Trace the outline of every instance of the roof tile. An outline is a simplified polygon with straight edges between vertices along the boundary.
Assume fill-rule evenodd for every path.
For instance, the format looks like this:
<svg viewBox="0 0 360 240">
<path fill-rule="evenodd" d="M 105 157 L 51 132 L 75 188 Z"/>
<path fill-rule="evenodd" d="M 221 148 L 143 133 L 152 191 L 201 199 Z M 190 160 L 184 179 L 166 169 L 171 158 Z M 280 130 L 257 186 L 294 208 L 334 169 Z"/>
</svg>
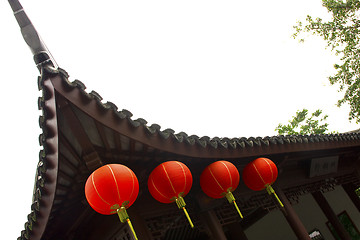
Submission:
<svg viewBox="0 0 360 240">
<path fill-rule="evenodd" d="M 99 94 L 95 91 L 94 90 L 90 92 L 89 95 L 93 98 L 100 102 L 103 100 L 103 99 L 100 94 Z"/>
</svg>

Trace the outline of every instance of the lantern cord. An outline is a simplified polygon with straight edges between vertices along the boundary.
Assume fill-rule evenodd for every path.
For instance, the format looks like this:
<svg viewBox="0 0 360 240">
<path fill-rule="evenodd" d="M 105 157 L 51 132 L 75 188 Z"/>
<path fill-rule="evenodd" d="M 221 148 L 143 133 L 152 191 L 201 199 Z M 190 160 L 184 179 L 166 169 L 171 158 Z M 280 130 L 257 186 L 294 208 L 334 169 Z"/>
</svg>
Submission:
<svg viewBox="0 0 360 240">
<path fill-rule="evenodd" d="M 227 199 L 230 204 L 234 204 L 235 207 L 241 218 L 243 218 L 243 216 L 240 211 L 236 203 L 235 198 L 232 193 L 233 192 L 228 191 L 226 195 L 225 195 Z"/>
<path fill-rule="evenodd" d="M 191 227 L 192 228 L 194 228 L 194 226 L 188 213 L 185 207 L 186 205 L 186 204 L 183 198 L 181 196 L 177 198 L 175 199 L 177 200 L 175 200 L 178 207 L 178 208 L 183 210 L 188 220 Z"/>
<path fill-rule="evenodd" d="M 190 217 L 185 207 L 182 208 L 188 220 L 191 227 L 192 228 L 194 228 L 194 226 L 191 219 L 190 218 Z"/>
<path fill-rule="evenodd" d="M 134 236 L 135 240 L 139 240 L 138 239 L 135 232 L 131 222 L 129 218 L 128 217 L 127 222 Z"/>
<path fill-rule="evenodd" d="M 283 203 L 281 201 L 275 192 L 271 185 L 268 185 L 266 188 L 267 191 L 269 195 L 274 194 L 275 197 L 279 203 L 281 207 L 284 207 Z"/>
<path fill-rule="evenodd" d="M 117 213 L 120 219 L 120 220 L 122 223 L 127 222 L 134 236 L 135 240 L 138 240 L 137 236 L 130 220 L 125 207 L 122 207 L 117 209 Z"/>
</svg>

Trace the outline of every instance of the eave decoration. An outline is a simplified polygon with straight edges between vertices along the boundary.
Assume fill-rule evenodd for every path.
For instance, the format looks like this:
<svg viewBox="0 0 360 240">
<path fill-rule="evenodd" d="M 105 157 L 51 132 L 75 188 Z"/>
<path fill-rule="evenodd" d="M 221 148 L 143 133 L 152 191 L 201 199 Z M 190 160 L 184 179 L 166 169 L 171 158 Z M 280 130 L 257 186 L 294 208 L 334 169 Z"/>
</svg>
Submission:
<svg viewBox="0 0 360 240">
<path fill-rule="evenodd" d="M 105 215 L 109 215 L 117 213 L 122 223 L 127 222 L 136 240 L 137 237 L 128 215 L 126 211 L 135 201 L 139 192 L 139 185 L 137 177 L 132 170 L 125 166 L 120 164 L 109 164 L 99 168 L 92 173 L 88 178 L 85 185 L 85 192 L 86 198 L 90 206 L 97 212 Z"/>
<path fill-rule="evenodd" d="M 176 202 L 178 208 L 183 210 L 188 220 L 191 227 L 193 228 L 194 226 L 188 213 L 185 207 L 186 205 L 184 198 L 189 192 L 191 188 L 193 179 L 192 180 L 192 175 L 188 167 L 184 164 L 180 162 L 176 161 L 167 161 L 157 166 L 151 173 L 148 180 L 148 188 L 151 195 L 158 201 L 164 203 L 169 203 Z"/>
<path fill-rule="evenodd" d="M 88 178 L 85 185 L 85 192 L 86 198 L 90 206 L 97 212 L 101 214 L 108 215 L 117 213 L 122 223 L 127 222 L 136 240 L 137 236 L 126 211 L 135 201 L 139 192 L 139 184 L 136 176 L 132 170 L 125 166 L 120 164 L 109 164 L 99 168 L 92 173 Z M 179 209 L 183 210 L 189 222 L 191 229 L 195 227 L 185 207 L 186 205 L 184 198 L 189 192 L 192 186 L 193 180 L 190 169 L 183 163 L 178 161 L 167 161 L 157 166 L 150 174 L 148 180 L 148 189 L 151 195 L 158 201 L 162 203 L 176 203 Z M 235 198 L 232 193 L 238 186 L 240 179 L 240 175 L 237 169 L 232 163 L 223 160 L 217 161 L 207 166 L 203 171 L 200 177 L 200 185 L 205 194 L 212 198 L 221 198 L 226 197 L 229 203 L 234 205 L 241 218 L 243 217 L 236 203 Z M 243 179 L 245 184 L 251 189 L 255 191 L 266 189 L 269 195 L 273 194 L 281 206 L 284 207 L 282 203 L 271 186 L 277 178 L 278 172 L 276 165 L 269 158 L 258 158 L 246 165 L 243 171 Z"/>
<path fill-rule="evenodd" d="M 240 175 L 238 171 L 235 166 L 231 163 L 227 161 L 217 161 L 207 166 L 203 171 L 200 177 L 200 185 L 205 194 L 212 198 L 221 198 L 226 197 L 229 203 L 234 205 L 239 214 L 242 219 L 243 217 L 236 203 L 235 198 L 232 193 L 237 187 L 240 179 Z"/>
<path fill-rule="evenodd" d="M 246 165 L 243 171 L 243 179 L 245 184 L 251 189 L 255 191 L 260 191 L 266 189 L 270 196 L 272 193 L 283 208 L 283 204 L 278 197 L 271 185 L 276 181 L 278 175 L 278 171 L 276 165 L 270 159 L 266 158 L 258 158 Z"/>
</svg>

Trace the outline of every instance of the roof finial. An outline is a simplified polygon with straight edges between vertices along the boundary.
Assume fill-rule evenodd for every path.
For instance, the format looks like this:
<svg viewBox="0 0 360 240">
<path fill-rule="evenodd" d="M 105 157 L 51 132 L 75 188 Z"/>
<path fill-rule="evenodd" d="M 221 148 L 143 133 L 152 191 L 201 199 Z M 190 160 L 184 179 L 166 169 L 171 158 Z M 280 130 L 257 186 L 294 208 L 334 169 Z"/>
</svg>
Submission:
<svg viewBox="0 0 360 240">
<path fill-rule="evenodd" d="M 32 52 L 35 63 L 39 70 L 40 70 L 43 65 L 51 65 L 56 68 L 59 68 L 56 62 L 49 51 L 25 12 L 22 6 L 18 0 L 8 0 L 9 3 L 13 11 L 15 17 L 20 27 L 22 35 L 25 41 L 30 48 Z"/>
</svg>

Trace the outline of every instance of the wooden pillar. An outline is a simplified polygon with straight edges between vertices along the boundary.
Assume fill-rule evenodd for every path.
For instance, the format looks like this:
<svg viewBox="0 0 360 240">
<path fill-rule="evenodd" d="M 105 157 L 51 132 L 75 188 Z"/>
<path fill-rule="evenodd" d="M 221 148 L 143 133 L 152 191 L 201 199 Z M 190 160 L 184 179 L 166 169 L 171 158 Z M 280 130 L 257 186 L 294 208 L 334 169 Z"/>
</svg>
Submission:
<svg viewBox="0 0 360 240">
<path fill-rule="evenodd" d="M 355 191 L 357 188 L 354 184 L 350 183 L 342 185 L 343 188 L 349 197 L 352 201 L 355 206 L 358 210 L 360 213 L 360 200 L 359 196 L 355 193 Z"/>
<path fill-rule="evenodd" d="M 338 218 L 327 201 L 326 199 L 320 191 L 312 193 L 312 195 L 317 203 L 322 210 L 325 215 L 336 231 L 342 240 L 351 240 L 351 238 L 347 232 L 344 227 L 340 222 Z"/>
<path fill-rule="evenodd" d="M 221 240 L 227 240 L 221 225 L 213 210 L 211 210 L 204 212 L 202 215 L 203 219 L 206 223 L 212 235 L 212 239 Z"/>
<path fill-rule="evenodd" d="M 284 206 L 281 210 L 290 226 L 299 240 L 311 240 L 308 232 L 299 218 L 295 211 L 292 207 L 289 201 L 281 189 L 277 188 L 275 190 L 278 195 Z"/>
</svg>

